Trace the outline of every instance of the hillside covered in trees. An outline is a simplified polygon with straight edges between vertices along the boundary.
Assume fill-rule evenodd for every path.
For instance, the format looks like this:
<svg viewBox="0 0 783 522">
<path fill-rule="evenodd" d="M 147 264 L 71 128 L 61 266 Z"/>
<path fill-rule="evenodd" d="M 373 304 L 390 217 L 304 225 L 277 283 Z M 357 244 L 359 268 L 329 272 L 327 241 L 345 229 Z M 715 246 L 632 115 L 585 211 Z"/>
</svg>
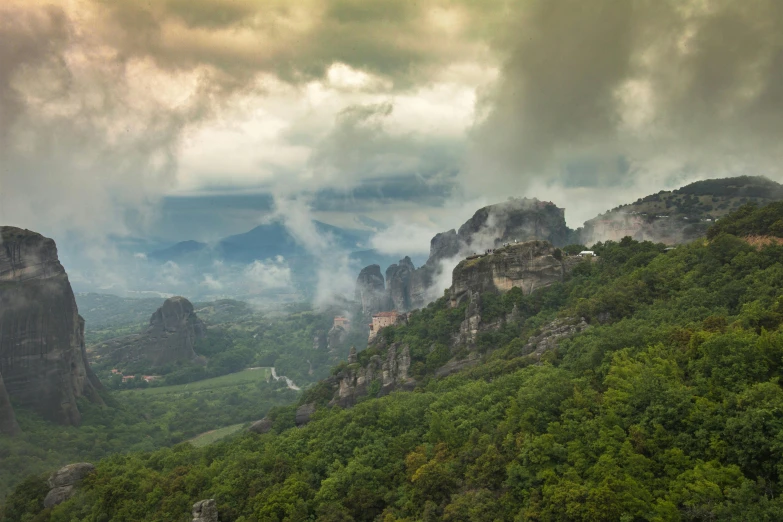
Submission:
<svg viewBox="0 0 783 522">
<path fill-rule="evenodd" d="M 519 311 L 519 319 L 481 334 L 477 343 L 478 365 L 446 378 L 435 378 L 433 369 L 442 363 L 462 316 L 443 298 L 412 314 L 407 324 L 383 330 L 383 341 L 409 343 L 416 390 L 361 400 L 352 408 L 327 407 L 323 387 L 312 387 L 299 401 L 320 404 L 309 424 L 294 429 L 294 406 L 276 408 L 267 416 L 275 422 L 269 434 L 244 433 L 202 449 L 185 443 L 157 451 L 118 455 L 100 461 L 74 498 L 52 509 L 42 510 L 46 475 L 29 477 L 5 501 L 3 521 L 91 521 L 188 520 L 191 505 L 202 498 L 216 498 L 221 521 L 411 521 L 582 520 L 586 521 L 783 520 L 783 391 L 779 382 L 783 371 L 783 264 L 783 245 L 746 241 L 745 235 L 777 236 L 776 223 L 783 218 L 783 206 L 748 206 L 712 227 L 709 237 L 666 251 L 663 245 L 626 239 L 594 245 L 599 262 L 584 261 L 573 270 L 567 280 L 526 296 L 518 292 L 481 296 L 487 318 Z M 590 326 L 537 359 L 524 354 L 527 340 L 555 318 L 584 318 Z"/>
</svg>

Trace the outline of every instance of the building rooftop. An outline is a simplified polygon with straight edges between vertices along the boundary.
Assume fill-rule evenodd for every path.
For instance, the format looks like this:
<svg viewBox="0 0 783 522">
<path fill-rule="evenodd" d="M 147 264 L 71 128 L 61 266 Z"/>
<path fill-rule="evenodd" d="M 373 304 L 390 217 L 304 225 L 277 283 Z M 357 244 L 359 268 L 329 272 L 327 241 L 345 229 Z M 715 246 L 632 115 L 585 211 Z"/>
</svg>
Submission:
<svg viewBox="0 0 783 522">
<path fill-rule="evenodd" d="M 380 312 L 373 314 L 373 317 L 394 317 L 400 314 L 396 311 L 387 311 L 385 312 Z"/>
</svg>

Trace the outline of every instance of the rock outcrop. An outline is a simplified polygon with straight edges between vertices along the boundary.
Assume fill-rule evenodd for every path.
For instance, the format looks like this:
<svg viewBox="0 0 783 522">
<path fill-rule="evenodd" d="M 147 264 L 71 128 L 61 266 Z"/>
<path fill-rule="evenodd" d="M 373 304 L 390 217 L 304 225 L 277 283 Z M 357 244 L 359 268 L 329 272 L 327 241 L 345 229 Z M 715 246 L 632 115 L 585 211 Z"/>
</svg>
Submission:
<svg viewBox="0 0 783 522">
<path fill-rule="evenodd" d="M 411 279 L 415 268 L 409 256 L 407 256 L 395 264 L 390 265 L 386 271 L 386 284 L 389 301 L 393 310 L 406 311 L 411 309 Z"/>
<path fill-rule="evenodd" d="M 342 348 L 348 337 L 349 332 L 341 325 L 333 325 L 327 334 L 326 339 L 327 350 L 331 359 L 337 359 L 342 350 Z"/>
<path fill-rule="evenodd" d="M 76 492 L 77 487 L 85 477 L 95 471 L 95 466 L 89 463 L 78 463 L 68 465 L 55 472 L 49 477 L 48 482 L 49 487 L 51 488 L 44 500 L 44 508 L 50 508 L 71 498 Z"/>
<path fill-rule="evenodd" d="M 0 422 L 8 430 L 14 430 L 6 395 L 21 406 L 35 411 L 48 420 L 68 425 L 78 425 L 82 417 L 77 407 L 77 398 L 84 397 L 93 402 L 103 404 L 96 390 L 102 385 L 89 367 L 84 344 L 84 321 L 79 315 L 73 292 L 66 273 L 58 258 L 55 242 L 37 233 L 13 227 L 0 227 L 0 372 L 6 393 L 0 392 Z"/>
<path fill-rule="evenodd" d="M 16 435 L 21 431 L 17 422 L 13 408 L 3 382 L 2 375 L 0 375 L 0 434 L 11 435 Z"/>
<path fill-rule="evenodd" d="M 558 346 L 560 341 L 588 329 L 590 327 L 586 322 L 584 318 L 561 318 L 553 321 L 544 326 L 539 334 L 530 338 L 523 349 L 523 354 L 532 356 L 540 359 L 541 355 L 548 351 L 555 350 Z"/>
<path fill-rule="evenodd" d="M 298 426 L 302 426 L 306 424 L 310 421 L 312 415 L 315 413 L 316 407 L 315 403 L 307 403 L 297 408 L 295 415 L 295 424 Z"/>
<path fill-rule="evenodd" d="M 499 328 L 503 323 L 517 322 L 521 319 L 519 311 L 516 307 L 508 314 L 490 323 L 485 322 L 481 315 L 481 294 L 486 293 L 504 293 L 514 288 L 518 288 L 526 295 L 557 282 L 562 281 L 565 275 L 583 259 L 576 257 L 565 257 L 561 252 L 546 241 L 531 241 L 523 243 L 513 243 L 495 250 L 491 253 L 478 256 L 471 256 L 458 264 L 453 271 L 452 284 L 448 292 L 451 306 L 456 307 L 467 300 L 464 319 L 454 340 L 454 344 L 474 348 L 479 333 Z"/>
<path fill-rule="evenodd" d="M 422 267 L 415 270 L 407 257 L 387 270 L 385 283 L 389 299 L 385 305 L 389 307 L 384 309 L 383 304 L 372 307 L 370 313 L 393 309 L 403 312 L 423 307 L 429 302 L 441 296 L 444 289 L 437 287 L 445 271 L 450 270 L 460 260 L 474 253 L 482 253 L 488 249 L 496 249 L 505 243 L 522 242 L 533 240 L 543 240 L 560 247 L 569 241 L 571 233 L 565 222 L 564 210 L 549 202 L 523 198 L 481 208 L 458 229 L 437 234 L 431 241 L 429 258 Z M 372 273 L 381 287 L 384 282 L 377 264 L 363 269 L 360 279 L 366 288 L 368 274 Z M 360 300 L 359 280 L 357 282 L 357 301 Z"/>
<path fill-rule="evenodd" d="M 166 300 L 160 308 L 151 316 L 150 323 L 145 332 L 110 340 L 90 348 L 90 352 L 102 361 L 108 361 L 117 366 L 140 365 L 150 369 L 172 363 L 192 361 L 197 358 L 193 348 L 196 339 L 206 334 L 206 326 L 196 315 L 192 304 L 185 297 L 173 297 Z"/>
<path fill-rule="evenodd" d="M 192 510 L 192 522 L 219 522 L 217 506 L 214 499 L 205 499 L 207 500 L 202 500 L 194 504 Z"/>
<path fill-rule="evenodd" d="M 260 420 L 253 423 L 248 429 L 250 431 L 259 434 L 263 434 L 268 432 L 272 429 L 274 422 L 268 418 L 264 418 Z"/>
<path fill-rule="evenodd" d="M 410 348 L 405 344 L 394 343 L 388 347 L 385 356 L 375 355 L 364 365 L 354 362 L 349 365 L 327 381 L 335 388 L 335 393 L 330 405 L 351 406 L 356 403 L 357 399 L 371 393 L 378 398 L 398 389 L 409 390 L 415 388 L 416 382 L 409 374 L 411 363 Z M 383 342 L 378 345 L 384 349 Z"/>
<path fill-rule="evenodd" d="M 465 297 L 469 297 L 470 293 L 479 294 L 486 292 L 505 292 L 513 288 L 519 288 L 527 295 L 540 288 L 562 281 L 567 269 L 561 253 L 547 241 L 535 241 L 512 244 L 505 247 L 495 249 L 493 253 L 470 258 L 462 261 L 454 268 L 452 276 L 452 285 L 449 291 L 452 306 L 457 306 Z"/>
<path fill-rule="evenodd" d="M 389 309 L 388 299 L 386 292 L 384 279 L 379 265 L 373 264 L 362 269 L 357 279 L 355 291 L 355 300 L 361 304 L 363 316 L 368 317 L 375 313 Z"/>
</svg>

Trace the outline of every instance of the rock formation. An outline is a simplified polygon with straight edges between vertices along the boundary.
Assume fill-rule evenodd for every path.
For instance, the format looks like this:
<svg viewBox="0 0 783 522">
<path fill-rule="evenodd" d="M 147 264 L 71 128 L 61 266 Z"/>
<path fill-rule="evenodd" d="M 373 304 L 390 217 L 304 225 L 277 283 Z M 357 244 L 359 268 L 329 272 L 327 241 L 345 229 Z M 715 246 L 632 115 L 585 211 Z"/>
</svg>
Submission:
<svg viewBox="0 0 783 522">
<path fill-rule="evenodd" d="M 86 476 L 95 471 L 95 466 L 89 463 L 78 463 L 68 465 L 55 472 L 49 477 L 48 482 L 49 487 L 51 488 L 44 500 L 44 508 L 50 508 L 71 498 L 76 492 L 76 488 Z"/>
<path fill-rule="evenodd" d="M 441 296 L 444 289 L 436 287 L 444 270 L 449 270 L 460 260 L 474 253 L 481 253 L 488 249 L 495 249 L 506 243 L 542 240 L 561 246 L 569 241 L 571 233 L 565 222 L 564 210 L 549 202 L 523 198 L 485 207 L 479 210 L 458 229 L 436 234 L 431 241 L 429 258 L 422 267 L 415 269 L 407 257 L 387 270 L 385 283 L 389 300 L 381 305 L 367 306 L 365 315 L 380 311 L 393 309 L 403 312 L 422 307 L 434 299 Z M 384 281 L 376 264 L 363 269 L 357 282 L 357 302 L 366 291 L 360 292 L 359 280 L 366 289 L 370 272 L 377 280 L 377 288 L 381 288 Z M 361 299 L 364 310 L 365 300 Z"/>
<path fill-rule="evenodd" d="M 327 334 L 326 339 L 327 351 L 331 359 L 337 360 L 342 348 L 345 343 L 348 336 L 348 332 L 342 325 L 333 325 Z"/>
<path fill-rule="evenodd" d="M 465 318 L 453 343 L 471 348 L 475 345 L 479 333 L 500 327 L 503 322 L 518 322 L 520 318 L 519 310 L 515 308 L 508 316 L 489 324 L 483 322 L 481 315 L 481 293 L 504 293 L 517 287 L 526 295 L 557 282 L 563 281 L 564 276 L 582 259 L 577 257 L 564 257 L 561 252 L 546 241 L 530 241 L 523 243 L 518 243 L 495 249 L 493 253 L 479 256 L 472 256 L 456 265 L 452 275 L 452 285 L 448 291 L 451 307 L 458 307 L 463 301 L 467 301 Z"/>
<path fill-rule="evenodd" d="M 408 375 L 411 364 L 410 350 L 408 345 L 395 343 L 386 350 L 385 356 L 375 355 L 363 366 L 355 362 L 349 365 L 327 381 L 332 385 L 335 390 L 334 396 L 330 404 L 346 407 L 355 404 L 358 398 L 373 393 L 378 397 L 385 395 L 397 389 L 412 390 L 416 384 L 415 380 Z M 373 390 L 373 382 L 377 382 L 377 389 Z M 379 348 L 386 348 L 381 341 Z"/>
<path fill-rule="evenodd" d="M 515 287 L 521 289 L 525 295 L 562 280 L 567 269 L 561 254 L 556 258 L 556 248 L 546 241 L 529 241 L 522 243 L 513 243 L 503 248 L 495 249 L 493 253 L 463 260 L 454 268 L 451 287 L 448 292 L 453 306 L 457 306 L 462 299 L 469 296 L 469 292 L 476 294 L 487 292 L 505 292 Z"/>
<path fill-rule="evenodd" d="M 219 520 L 215 499 L 205 499 L 207 500 L 202 500 L 194 504 L 192 510 L 192 522 L 218 522 Z"/>
<path fill-rule="evenodd" d="M 295 424 L 298 426 L 302 426 L 306 424 L 310 421 L 311 417 L 315 411 L 316 407 L 315 403 L 309 403 L 301 406 L 297 408 L 295 415 Z"/>
<path fill-rule="evenodd" d="M 272 429 L 274 422 L 266 417 L 262 419 L 253 423 L 248 429 L 250 431 L 259 434 L 263 434 L 268 432 Z"/>
<path fill-rule="evenodd" d="M 366 318 L 377 312 L 388 310 L 388 306 L 387 295 L 385 289 L 384 279 L 379 265 L 370 265 L 361 270 L 356 282 L 355 297 L 356 301 L 360 303 L 362 308 L 362 313 Z"/>
<path fill-rule="evenodd" d="M 88 364 L 84 344 L 84 321 L 79 315 L 73 293 L 66 273 L 58 258 L 54 241 L 34 232 L 13 227 L 0 227 L 0 372 L 6 393 L 0 392 L 0 423 L 10 431 L 15 424 L 11 419 L 6 395 L 23 407 L 32 409 L 49 420 L 63 424 L 79 425 L 81 418 L 76 401 L 80 396 L 102 405 L 102 401 L 96 390 L 102 386 Z"/>
<path fill-rule="evenodd" d="M 3 382 L 2 375 L 0 375 L 0 434 L 15 435 L 19 433 L 20 429 L 16 419 L 15 414 Z"/>
<path fill-rule="evenodd" d="M 197 358 L 193 348 L 196 339 L 206 334 L 206 326 L 196 315 L 192 304 L 185 297 L 173 297 L 166 300 L 160 308 L 151 316 L 150 323 L 145 332 L 110 340 L 90 348 L 91 352 L 102 361 L 109 361 L 117 366 L 139 365 L 149 368 L 159 367 L 171 363 L 192 361 Z"/>
<path fill-rule="evenodd" d="M 539 334 L 530 338 L 524 348 L 523 355 L 529 355 L 540 359 L 541 355 L 546 352 L 557 348 L 560 341 L 590 328 L 584 318 L 565 318 L 563 319 L 557 319 L 544 326 Z"/>
<path fill-rule="evenodd" d="M 388 298 L 392 309 L 400 311 L 406 311 L 411 309 L 411 279 L 415 268 L 409 256 L 407 256 L 395 264 L 390 265 L 386 271 L 386 283 Z"/>
</svg>

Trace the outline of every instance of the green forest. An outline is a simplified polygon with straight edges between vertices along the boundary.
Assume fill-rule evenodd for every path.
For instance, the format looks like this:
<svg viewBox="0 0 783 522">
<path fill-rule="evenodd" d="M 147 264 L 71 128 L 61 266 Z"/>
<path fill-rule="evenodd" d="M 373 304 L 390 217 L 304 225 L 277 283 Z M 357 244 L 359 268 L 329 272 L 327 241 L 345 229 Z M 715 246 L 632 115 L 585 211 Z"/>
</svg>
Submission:
<svg viewBox="0 0 783 522">
<path fill-rule="evenodd" d="M 318 385 L 305 392 L 298 403 L 319 402 L 311 423 L 294 429 L 294 405 L 273 408 L 268 416 L 275 421 L 271 432 L 261 435 L 243 432 L 200 449 L 186 443 L 152 451 L 146 449 L 104 457 L 73 498 L 51 509 L 43 510 L 47 473 L 27 477 L 5 500 L 2 520 L 21 522 L 188 521 L 193 502 L 214 497 L 222 522 L 301 521 L 692 521 L 775 521 L 783 519 L 783 392 L 780 381 L 783 370 L 783 247 L 776 241 L 751 245 L 745 236 L 783 237 L 783 203 L 760 208 L 747 204 L 712 227 L 708 237 L 667 251 L 664 245 L 627 239 L 592 246 L 599 260 L 581 262 L 564 281 L 528 296 L 516 291 L 482 295 L 482 316 L 486 322 L 518 310 L 520 319 L 483 334 L 476 342 L 481 364 L 449 377 L 436 379 L 433 371 L 451 358 L 465 356 L 464 347 L 452 352 L 451 342 L 465 311 L 450 308 L 446 296 L 411 315 L 408 325 L 386 328 L 381 337 L 387 342 L 405 342 L 410 346 L 416 390 L 362 400 L 353 408 L 326 407 L 325 386 Z M 525 355 L 525 343 L 553 318 L 584 318 L 590 326 L 538 360 Z M 382 348 L 375 344 L 360 354 L 360 362 Z"/>
</svg>

